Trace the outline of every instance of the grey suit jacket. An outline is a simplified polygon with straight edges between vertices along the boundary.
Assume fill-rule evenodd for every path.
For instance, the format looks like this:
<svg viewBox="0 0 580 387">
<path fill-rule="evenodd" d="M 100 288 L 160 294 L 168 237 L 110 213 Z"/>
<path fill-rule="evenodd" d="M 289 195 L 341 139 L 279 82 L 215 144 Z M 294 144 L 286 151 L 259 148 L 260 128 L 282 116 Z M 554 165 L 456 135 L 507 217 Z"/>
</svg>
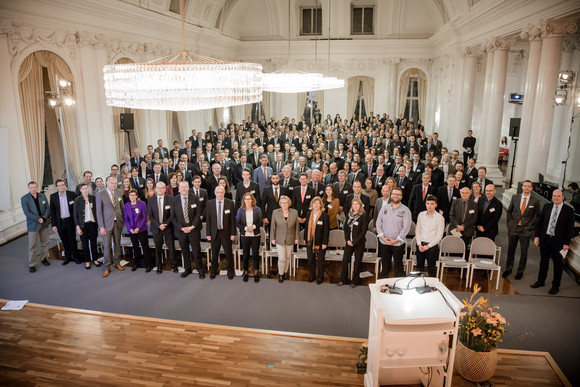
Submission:
<svg viewBox="0 0 580 387">
<path fill-rule="evenodd" d="M 474 235 L 475 229 L 474 227 L 476 223 L 478 214 L 478 204 L 469 199 L 467 202 L 467 209 L 464 218 L 461 212 L 461 205 L 462 199 L 458 198 L 453 201 L 451 206 L 449 230 L 454 230 L 458 225 L 462 225 L 466 228 L 461 234 L 466 237 L 470 237 Z"/>
<path fill-rule="evenodd" d="M 50 205 L 46 197 L 43 193 L 39 192 L 38 191 L 37 196 L 39 201 L 39 205 L 41 213 L 40 216 L 37 212 L 36 206 L 33 198 L 30 193 L 25 194 L 21 199 L 21 205 L 26 218 L 27 230 L 31 232 L 38 232 L 41 228 L 47 228 L 49 223 L 48 219 L 50 216 Z M 42 216 L 45 220 L 41 225 L 38 221 Z"/>
<path fill-rule="evenodd" d="M 522 194 L 517 194 L 512 197 L 507 212 L 507 227 L 510 234 L 533 237 L 535 231 L 536 223 L 541 213 L 541 204 L 538 198 L 531 194 L 529 200 L 526 205 L 523 215 L 521 213 L 521 207 L 520 209 Z M 520 222 L 521 220 L 521 226 L 518 226 Z"/>
<path fill-rule="evenodd" d="M 103 228 L 107 231 L 111 231 L 116 224 L 117 228 L 124 228 L 124 208 L 122 194 L 119 189 L 115 189 L 114 193 L 115 201 L 115 206 L 113 207 L 108 191 L 105 189 L 96 194 L 97 219 L 98 227 Z M 116 223 L 114 222 L 116 217 Z"/>
<path fill-rule="evenodd" d="M 273 211 L 270 229 L 271 238 L 281 245 L 293 245 L 295 240 L 299 240 L 299 233 L 300 229 L 298 221 L 298 212 L 290 207 L 289 212 L 288 221 L 285 220 L 281 208 L 280 208 Z"/>
</svg>

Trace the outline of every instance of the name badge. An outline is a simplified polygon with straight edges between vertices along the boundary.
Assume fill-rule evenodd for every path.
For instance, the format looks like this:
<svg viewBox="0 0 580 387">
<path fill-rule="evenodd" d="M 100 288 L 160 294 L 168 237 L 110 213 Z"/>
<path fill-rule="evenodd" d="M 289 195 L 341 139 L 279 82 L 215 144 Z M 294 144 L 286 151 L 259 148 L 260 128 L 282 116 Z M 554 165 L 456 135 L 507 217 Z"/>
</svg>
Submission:
<svg viewBox="0 0 580 387">
<path fill-rule="evenodd" d="M 332 205 L 329 204 L 328 207 L 330 209 L 334 208 L 332 206 Z"/>
<path fill-rule="evenodd" d="M 191 208 L 195 208 L 198 206 L 196 204 L 192 204 L 191 207 Z"/>
<path fill-rule="evenodd" d="M 399 188 L 404 189 L 405 189 L 405 186 L 403 185 Z M 381 184 L 380 184 L 378 185 L 383 185 Z"/>
<path fill-rule="evenodd" d="M 288 190 L 292 190 L 295 188 L 291 186 L 292 187 L 287 187 L 290 189 Z"/>
<path fill-rule="evenodd" d="M 93 203 L 89 203 L 90 208 L 93 208 Z"/>
<path fill-rule="evenodd" d="M 469 213 L 472 214 L 475 212 L 474 210 L 470 210 Z"/>
<path fill-rule="evenodd" d="M 199 198 L 200 201 L 204 201 L 204 198 L 202 197 Z"/>
<path fill-rule="evenodd" d="M 170 206 L 165 206 L 165 209 L 170 209 Z"/>
<path fill-rule="evenodd" d="M 69 205 L 75 204 L 74 203 L 74 201 L 69 201 Z"/>
<path fill-rule="evenodd" d="M 306 194 L 305 199 L 311 199 L 311 195 L 307 195 Z"/>
<path fill-rule="evenodd" d="M 529 206 L 529 208 L 534 208 L 534 206 Z"/>
<path fill-rule="evenodd" d="M 352 223 L 356 226 L 357 226 L 360 224 L 357 222 Z"/>
<path fill-rule="evenodd" d="M 323 222 L 322 221 L 318 221 L 317 224 L 318 225 L 323 225 Z"/>
<path fill-rule="evenodd" d="M 119 203 L 122 199 L 123 198 L 118 198 Z"/>
<path fill-rule="evenodd" d="M 46 201 L 42 201 L 42 204 L 46 204 Z M 530 207 L 531 207 L 531 206 L 530 205 Z"/>
<path fill-rule="evenodd" d="M 138 214 L 139 214 L 139 209 L 137 208 L 135 208 L 135 213 Z"/>
<path fill-rule="evenodd" d="M 225 210 L 224 212 L 225 214 L 229 214 L 230 212 L 230 210 Z"/>
<path fill-rule="evenodd" d="M 348 194 L 348 190 L 344 190 L 346 191 L 343 191 L 343 194 Z"/>
<path fill-rule="evenodd" d="M 253 191 L 250 191 L 251 194 L 255 194 L 255 190 L 251 190 Z"/>
<path fill-rule="evenodd" d="M 495 212 L 495 208 L 492 208 L 488 211 L 491 212 Z"/>
<path fill-rule="evenodd" d="M 457 199 L 457 197 L 455 196 L 453 196 L 452 199 L 453 200 Z"/>
</svg>

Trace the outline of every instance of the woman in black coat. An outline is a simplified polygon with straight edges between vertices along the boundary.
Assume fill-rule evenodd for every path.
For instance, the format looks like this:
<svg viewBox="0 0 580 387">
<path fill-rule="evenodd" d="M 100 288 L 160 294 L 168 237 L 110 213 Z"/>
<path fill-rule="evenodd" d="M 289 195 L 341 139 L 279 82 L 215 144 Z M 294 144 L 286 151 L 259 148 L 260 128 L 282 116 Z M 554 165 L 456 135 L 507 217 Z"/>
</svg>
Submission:
<svg viewBox="0 0 580 387">
<path fill-rule="evenodd" d="M 329 238 L 329 217 L 327 213 L 323 211 L 323 203 L 321 197 L 316 197 L 310 202 L 311 208 L 306 217 L 304 232 L 304 238 L 307 248 L 307 255 L 310 275 L 309 282 L 313 282 L 316 278 L 318 284 L 322 283 L 324 279 L 325 261 L 325 256 Z"/>
<path fill-rule="evenodd" d="M 354 252 L 355 258 L 353 277 L 351 287 L 353 288 L 361 284 L 360 274 L 364 252 L 369 220 L 363 208 L 361 199 L 353 199 L 349 213 L 343 229 L 346 242 L 342 261 L 340 281 L 338 287 L 348 283 L 348 267 Z"/>
</svg>

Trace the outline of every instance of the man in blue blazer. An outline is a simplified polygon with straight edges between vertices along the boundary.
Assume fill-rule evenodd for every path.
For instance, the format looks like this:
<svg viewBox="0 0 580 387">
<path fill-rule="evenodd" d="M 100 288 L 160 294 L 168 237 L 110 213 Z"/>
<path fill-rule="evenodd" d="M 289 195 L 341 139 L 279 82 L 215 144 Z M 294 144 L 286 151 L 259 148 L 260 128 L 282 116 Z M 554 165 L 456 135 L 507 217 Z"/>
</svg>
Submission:
<svg viewBox="0 0 580 387">
<path fill-rule="evenodd" d="M 41 262 L 44 266 L 49 266 L 48 255 L 49 237 L 48 220 L 50 213 L 50 208 L 49 203 L 45 195 L 38 191 L 38 186 L 36 182 L 32 181 L 28 184 L 29 193 L 25 194 L 21 199 L 21 206 L 25 215 L 26 219 L 28 234 L 29 272 L 35 273 L 37 264 Z M 37 254 L 37 243 L 40 238 L 41 249 L 40 254 Z"/>
<path fill-rule="evenodd" d="M 264 154 L 260 158 L 260 163 L 261 165 L 254 169 L 253 174 L 253 181 L 258 183 L 261 196 L 265 187 L 271 184 L 271 177 L 273 173 L 272 168 L 268 167 L 268 156 Z"/>
</svg>

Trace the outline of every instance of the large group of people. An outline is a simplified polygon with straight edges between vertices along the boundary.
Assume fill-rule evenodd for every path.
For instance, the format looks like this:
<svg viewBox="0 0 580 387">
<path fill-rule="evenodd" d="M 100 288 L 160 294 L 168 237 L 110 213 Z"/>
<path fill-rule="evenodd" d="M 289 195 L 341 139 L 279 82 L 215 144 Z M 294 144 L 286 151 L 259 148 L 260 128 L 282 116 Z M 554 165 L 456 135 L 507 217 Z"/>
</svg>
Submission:
<svg viewBox="0 0 580 387">
<path fill-rule="evenodd" d="M 259 282 L 259 249 L 270 242 L 278 257 L 278 281 L 287 280 L 291 256 L 296 245 L 303 242 L 306 246 L 310 282 L 323 283 L 325 274 L 325 257 L 331 230 L 342 229 L 346 245 L 338 285 L 358 286 L 367 230 L 377 234 L 382 265 L 380 277 L 387 277 L 394 262 L 394 276 L 404 275 L 403 258 L 411 225 L 416 223 L 417 267 L 434 276 L 439 243 L 446 232 L 458 232 L 467 244 L 474 237 L 495 238 L 503 208 L 495 193 L 494 183 L 486 177 L 486 167 L 476 165 L 475 139 L 470 129 L 463 141 L 463 149 L 447 150 L 436 133 L 427 135 L 421 121 L 372 114 L 368 117 L 345 119 L 328 115 L 325 121 L 288 119 L 252 122 L 248 119 L 239 124 L 223 124 L 215 131 L 211 125 L 205 133 L 194 129 L 185 143 L 175 140 L 169 150 L 159 138 L 156 149 L 150 144 L 143 157 L 137 147 L 112 166 L 108 176 L 94 179 L 90 171 L 83 173 L 84 180 L 72 191 L 67 190 L 65 181 L 58 179 L 48 202 L 35 181 L 28 184 L 29 193 L 22 197 L 22 207 L 26 216 L 29 235 L 29 268 L 33 273 L 40 264 L 48 265 L 48 222 L 58 234 L 65 250 L 64 266 L 73 260 L 88 268 L 101 265 L 96 252 L 97 236 L 102 235 L 104 255 L 104 278 L 114 269 L 125 270 L 120 263 L 120 241 L 123 231 L 131 238 L 134 260 L 132 271 L 140 267 L 162 273 L 164 247 L 172 270 L 178 272 L 177 239 L 183 259 L 184 279 L 196 269 L 200 278 L 205 278 L 200 245 L 204 237 L 211 243 L 210 279 L 218 275 L 220 253 L 225 254 L 228 279 L 234 279 L 233 244 L 239 234 L 244 282 L 253 274 L 254 282 Z M 525 181 L 523 194 L 515 196 L 508 210 L 509 248 L 505 278 L 513 269 L 516 245 L 520 242 L 522 251 L 515 279 L 521 278 L 526 264 L 528 242 L 533 235 L 542 246 L 542 270 L 556 248 L 567 248 L 571 240 L 567 233 L 563 238 L 546 238 L 536 226 L 543 223 L 540 205 L 530 196 L 531 182 Z M 559 223 L 554 232 L 550 219 L 547 234 L 553 232 L 558 235 L 567 229 Z M 349 280 L 348 267 L 354 255 L 354 277 Z M 155 253 L 149 251 L 148 235 L 153 237 Z M 80 236 L 83 252 L 78 251 L 75 233 Z M 564 222 L 566 211 L 558 211 L 558 222 Z M 546 278 L 541 272 L 536 285 L 541 286 Z M 41 246 L 40 254 L 36 251 L 39 239 Z M 557 289 L 559 282 L 555 277 L 553 286 Z M 555 276 L 562 275 L 557 266 Z"/>
</svg>

